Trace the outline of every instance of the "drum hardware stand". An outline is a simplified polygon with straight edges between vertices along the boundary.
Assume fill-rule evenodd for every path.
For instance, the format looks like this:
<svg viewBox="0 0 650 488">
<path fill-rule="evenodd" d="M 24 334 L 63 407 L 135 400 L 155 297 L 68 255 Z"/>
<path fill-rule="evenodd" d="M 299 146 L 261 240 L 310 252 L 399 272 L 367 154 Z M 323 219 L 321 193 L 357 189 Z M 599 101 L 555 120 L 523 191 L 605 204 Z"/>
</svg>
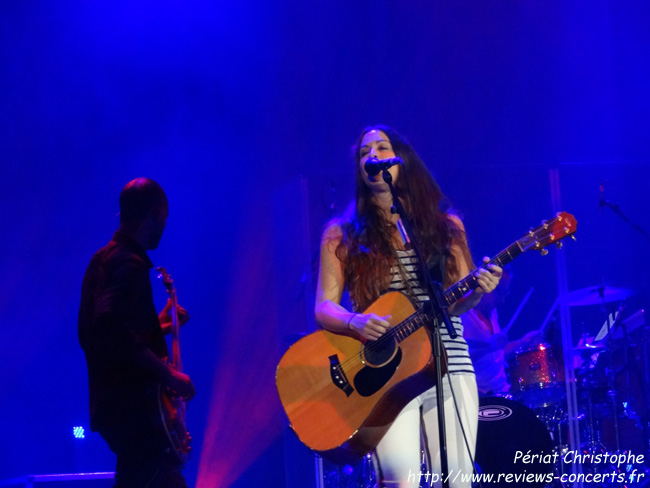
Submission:
<svg viewBox="0 0 650 488">
<path fill-rule="evenodd" d="M 586 416 L 587 422 L 586 441 L 581 446 L 582 450 L 592 453 L 600 451 L 606 451 L 599 434 L 596 429 L 594 422 L 595 414 L 594 416 L 593 405 L 592 395 L 587 395 L 587 412 Z M 594 383 L 592 382 L 588 388 Z"/>
<path fill-rule="evenodd" d="M 545 424 L 547 430 L 551 436 L 553 443 L 553 451 L 558 454 L 558 461 L 554 467 L 554 471 L 558 476 L 564 474 L 564 466 L 561 461 L 562 457 L 567 451 L 569 446 L 562 443 L 562 424 L 563 420 L 566 420 L 566 412 L 560 407 L 556 407 L 549 413 L 544 407 L 535 410 L 537 418 Z M 558 482 L 558 484 L 552 486 L 562 486 L 562 484 Z"/>
<path fill-rule="evenodd" d="M 553 450 L 558 456 L 558 460 L 555 464 L 553 469 L 555 474 L 558 478 L 565 474 L 569 474 L 566 464 L 562 461 L 563 457 L 570 449 L 570 445 L 564 441 L 564 433 L 563 424 L 568 423 L 568 413 L 562 405 L 554 407 L 552 411 L 546 410 L 546 407 L 536 409 L 536 415 L 545 425 L 554 443 Z M 562 483 L 559 479 L 554 479 L 552 483 L 546 488 L 565 488 L 572 485 L 566 483 Z M 579 419 L 581 420 L 584 416 L 580 414 Z M 584 450 L 584 443 L 580 450 Z"/>
<path fill-rule="evenodd" d="M 618 408 L 620 404 L 621 417 L 635 420 L 641 425 L 644 445 L 644 455 L 647 459 L 650 454 L 650 444 L 648 428 L 648 385 L 646 375 L 642 375 L 639 370 L 638 363 L 636 355 L 630 353 L 630 347 L 635 347 L 630 336 L 628 334 L 628 329 L 624 320 L 619 322 L 621 314 L 612 327 L 613 330 L 617 325 L 621 327 L 623 335 L 622 339 L 622 343 L 624 358 L 624 366 L 617 370 L 612 367 L 608 371 L 608 384 L 611 389 L 608 393 L 612 399 L 612 403 L 615 409 L 614 416 L 614 423 L 617 446 L 617 451 L 621 453 L 621 434 L 618 422 L 619 416 L 619 412 Z M 636 411 L 633 402 L 632 374 L 639 383 L 640 393 L 645 401 L 645 403 L 639 406 L 646 409 L 645 413 Z M 616 373 L 620 373 L 622 369 L 625 373 L 625 393 L 627 395 L 623 398 L 617 398 L 618 388 L 616 382 Z M 612 359 L 610 356 L 609 361 L 611 366 Z M 619 311 L 624 307 L 620 306 Z"/>
<path fill-rule="evenodd" d="M 630 381 L 628 363 L 628 340 L 627 331 L 625 326 L 620 319 L 623 306 L 622 304 L 615 313 L 616 318 L 612 324 L 607 320 L 606 350 L 608 351 L 605 367 L 608 389 L 607 394 L 613 409 L 613 414 L 614 432 L 616 444 L 616 452 L 620 452 L 620 434 L 618 422 L 619 411 L 618 404 L 616 378 L 617 371 L 614 368 L 612 362 L 612 353 L 614 350 L 614 339 L 611 331 L 619 324 L 623 328 L 624 346 L 624 364 L 626 377 L 627 391 L 630 392 Z M 604 296 L 601 296 L 603 303 L 603 308 L 606 309 Z"/>
<path fill-rule="evenodd" d="M 580 449 L 580 435 L 578 421 L 578 411 L 575 375 L 572 364 L 572 340 L 571 319 L 569 310 L 566 255 L 562 253 L 556 253 L 556 263 L 557 271 L 559 316 L 561 327 L 567 398 L 567 407 L 569 431 L 569 444 L 571 449 Z M 561 206 L 560 178 L 559 169 L 551 169 L 549 175 L 551 190 L 551 201 L 553 208 L 558 211 Z M 582 472 L 581 465 L 573 463 L 571 469 L 573 474 L 578 475 Z M 574 488 L 582 488 L 583 483 L 579 481 L 574 484 Z"/>
<path fill-rule="evenodd" d="M 618 407 L 617 394 L 615 382 L 615 373 L 611 368 L 608 375 L 609 376 L 608 380 L 610 389 L 607 393 L 611 404 L 613 408 L 613 414 L 614 430 L 616 445 L 616 452 L 621 452 L 620 443 L 620 435 L 618 423 L 619 410 Z"/>
</svg>

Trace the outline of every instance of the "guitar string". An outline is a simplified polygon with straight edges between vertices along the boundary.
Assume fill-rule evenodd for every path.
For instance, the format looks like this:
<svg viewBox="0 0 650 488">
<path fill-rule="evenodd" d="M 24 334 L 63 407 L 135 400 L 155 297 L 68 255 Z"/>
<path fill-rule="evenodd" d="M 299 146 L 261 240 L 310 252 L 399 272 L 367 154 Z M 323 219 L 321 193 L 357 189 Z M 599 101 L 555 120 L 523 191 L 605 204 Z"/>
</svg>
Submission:
<svg viewBox="0 0 650 488">
<path fill-rule="evenodd" d="M 378 339 L 374 341 L 370 341 L 364 345 L 363 349 L 372 353 L 383 348 L 387 342 L 391 342 L 396 339 L 397 335 L 406 330 L 408 332 L 403 340 L 422 327 L 425 323 L 418 323 L 418 319 L 422 316 L 422 320 L 431 319 L 420 309 L 395 326 L 394 326 Z M 465 283 L 471 281 L 477 281 L 473 274 L 461 280 L 444 292 L 444 298 L 447 303 L 452 299 L 456 299 L 455 294 L 457 290 L 461 290 L 469 285 Z M 361 354 L 356 355 L 338 364 L 340 368 L 351 366 L 353 367 L 362 362 Z M 415 324 L 415 329 L 409 331 L 409 326 Z"/>
<path fill-rule="evenodd" d="M 385 334 L 378 339 L 364 344 L 363 351 L 368 352 L 373 352 L 382 349 L 386 344 L 386 342 L 391 342 L 396 339 L 400 342 L 396 337 L 401 334 L 404 329 L 408 329 L 411 324 L 417 319 L 418 311 L 416 312 L 392 328 Z M 405 294 L 415 300 L 415 295 L 402 260 L 398 257 L 395 248 L 393 257 L 400 275 L 405 286 Z M 364 362 L 359 356 L 355 355 L 354 357 L 347 360 L 340 364 L 341 367 L 349 365 L 352 361 L 356 367 L 357 359 L 361 362 Z M 419 326 L 405 336 L 407 337 L 420 327 Z M 406 338 L 404 336 L 402 340 Z"/>
<path fill-rule="evenodd" d="M 402 340 L 409 336 L 423 326 L 424 324 L 416 322 L 420 315 L 427 316 L 420 309 L 399 324 L 393 327 L 386 333 L 378 339 L 369 344 L 365 344 L 363 349 L 374 352 L 384 347 L 388 341 L 395 340 L 397 335 L 406 329 L 415 322 L 416 328 L 408 333 Z M 519 242 L 533 236 L 523 236 L 525 237 L 515 242 L 500 252 L 487 263 L 483 264 L 480 268 L 485 268 L 490 264 L 498 263 L 500 267 L 511 261 L 516 257 L 532 247 L 532 244 L 521 246 Z M 465 294 L 467 289 L 474 289 L 477 282 L 476 276 L 472 273 L 455 284 L 443 293 L 444 300 L 449 304 L 450 299 L 457 300 L 456 294 L 460 289 L 461 295 Z M 344 366 L 355 366 L 357 361 L 362 362 L 360 353 L 338 364 L 342 371 L 345 373 Z M 546 231 L 550 226 L 552 234 L 553 225 L 557 217 L 547 223 Z M 539 241 L 538 230 L 534 231 L 535 241 Z M 566 237 L 571 234 L 567 234 L 559 239 Z"/>
<path fill-rule="evenodd" d="M 400 333 L 406 329 L 415 321 L 416 328 L 408 333 L 402 340 L 409 336 L 425 324 L 417 324 L 418 315 L 423 315 L 426 319 L 426 315 L 420 309 L 399 324 L 393 327 L 378 339 L 364 345 L 363 350 L 367 350 L 372 353 L 383 348 L 387 342 L 392 342 L 396 337 Z M 460 289 L 463 296 L 462 290 L 473 287 L 468 282 L 478 283 L 473 273 L 461 280 L 442 293 L 444 298 L 448 305 L 451 299 L 457 301 L 456 294 Z M 345 373 L 344 367 L 354 367 L 359 363 L 363 363 L 362 354 L 355 354 L 354 356 L 340 363 L 339 366 Z M 488 264 L 502 261 L 501 255 L 504 254 L 510 257 L 505 249 L 489 262 L 482 266 L 484 268 Z"/>
<path fill-rule="evenodd" d="M 369 343 L 364 344 L 363 350 L 374 352 L 381 349 L 386 343 L 396 339 L 396 335 L 415 322 L 416 328 L 407 335 L 407 337 L 425 324 L 418 324 L 417 319 L 419 315 L 425 315 L 422 311 L 418 310 L 399 324 L 393 327 L 378 339 Z M 338 364 L 341 369 L 345 366 L 356 366 L 357 362 L 362 363 L 361 354 L 357 354 Z"/>
</svg>

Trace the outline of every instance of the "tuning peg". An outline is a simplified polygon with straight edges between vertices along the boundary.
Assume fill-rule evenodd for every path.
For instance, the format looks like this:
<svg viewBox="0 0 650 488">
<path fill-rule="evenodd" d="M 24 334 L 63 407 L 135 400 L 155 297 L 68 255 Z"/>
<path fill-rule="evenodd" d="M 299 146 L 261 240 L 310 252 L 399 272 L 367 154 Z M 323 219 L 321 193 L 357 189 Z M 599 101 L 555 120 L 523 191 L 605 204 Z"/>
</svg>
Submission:
<svg viewBox="0 0 650 488">
<path fill-rule="evenodd" d="M 571 238 L 573 241 L 577 241 L 577 237 L 574 235 L 572 235 Z"/>
<path fill-rule="evenodd" d="M 544 228 L 544 229 L 548 229 L 549 225 L 548 226 L 548 221 L 546 220 L 544 220 L 541 222 Z"/>
<path fill-rule="evenodd" d="M 556 245 L 557 249 L 562 249 L 563 246 L 563 242 L 559 241 L 561 242 L 557 242 Z"/>
<path fill-rule="evenodd" d="M 532 237 L 534 236 L 534 231 L 532 227 L 530 228 L 529 229 L 529 236 Z"/>
<path fill-rule="evenodd" d="M 556 215 L 558 222 L 561 222 L 563 219 L 562 215 L 560 214 L 562 213 L 557 213 Z"/>
<path fill-rule="evenodd" d="M 540 252 L 540 253 L 542 256 L 546 256 L 547 255 L 549 251 L 546 249 L 542 249 Z"/>
</svg>

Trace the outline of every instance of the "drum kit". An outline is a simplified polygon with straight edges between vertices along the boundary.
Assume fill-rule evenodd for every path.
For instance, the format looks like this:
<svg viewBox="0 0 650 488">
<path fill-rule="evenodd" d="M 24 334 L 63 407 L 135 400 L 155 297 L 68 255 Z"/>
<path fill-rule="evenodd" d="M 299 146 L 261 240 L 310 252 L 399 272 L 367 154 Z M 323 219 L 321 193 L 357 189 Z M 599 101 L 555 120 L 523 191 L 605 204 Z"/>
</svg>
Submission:
<svg viewBox="0 0 650 488">
<path fill-rule="evenodd" d="M 577 394 L 580 453 L 595 455 L 633 454 L 647 460 L 650 449 L 649 437 L 650 405 L 649 389 L 650 377 L 650 329 L 646 329 L 643 309 L 623 319 L 620 308 L 610 313 L 604 325 L 594 337 L 583 336 L 572 350 L 571 364 L 574 368 Z M 568 417 L 566 398 L 565 368 L 561 345 L 544 343 L 518 350 L 506 359 L 506 372 L 511 385 L 510 393 L 503 398 L 493 397 L 481 398 L 476 459 L 478 467 L 485 473 L 516 473 L 522 466 L 513 463 L 516 451 L 531 452 L 557 453 L 552 463 L 541 462 L 524 465 L 530 473 L 545 473 L 550 477 L 539 483 L 526 483 L 527 486 L 546 486 L 551 478 L 555 480 L 551 485 L 568 486 L 555 478 L 571 468 L 560 461 L 569 450 Z M 583 288 L 568 294 L 569 306 L 579 306 L 613 304 L 624 300 L 634 293 L 630 290 L 606 287 Z M 604 463 L 586 463 L 581 468 L 592 473 L 621 472 L 622 467 Z M 508 422 L 483 421 L 484 413 L 495 410 L 509 410 Z M 650 485 L 650 472 L 646 465 L 634 466 L 645 473 L 645 483 L 631 483 L 637 486 Z M 585 486 L 624 486 L 619 483 L 602 483 L 585 484 Z M 500 486 L 514 486 L 506 483 Z"/>
</svg>

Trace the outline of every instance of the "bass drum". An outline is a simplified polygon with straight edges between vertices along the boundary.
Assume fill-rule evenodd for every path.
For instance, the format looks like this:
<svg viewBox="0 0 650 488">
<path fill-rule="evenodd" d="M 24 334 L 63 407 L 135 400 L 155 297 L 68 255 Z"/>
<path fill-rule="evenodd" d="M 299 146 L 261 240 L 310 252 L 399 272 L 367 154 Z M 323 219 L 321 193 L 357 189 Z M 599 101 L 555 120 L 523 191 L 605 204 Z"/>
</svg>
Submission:
<svg viewBox="0 0 650 488">
<path fill-rule="evenodd" d="M 493 482 L 482 481 L 484 486 L 511 488 L 518 487 L 543 487 L 551 478 L 554 466 L 552 462 L 546 463 L 540 461 L 523 463 L 522 456 L 535 454 L 540 455 L 553 454 L 554 448 L 551 436 L 544 425 L 529 408 L 517 402 L 501 397 L 484 397 L 479 400 L 479 416 L 476 455 L 477 471 L 484 475 L 493 474 Z M 535 475 L 532 482 L 524 478 L 530 474 Z M 515 463 L 515 457 L 519 451 L 521 453 Z M 508 480 L 504 479 L 510 474 L 514 475 Z M 547 460 L 553 460 L 550 455 Z M 497 481 L 501 473 L 501 480 Z"/>
</svg>

